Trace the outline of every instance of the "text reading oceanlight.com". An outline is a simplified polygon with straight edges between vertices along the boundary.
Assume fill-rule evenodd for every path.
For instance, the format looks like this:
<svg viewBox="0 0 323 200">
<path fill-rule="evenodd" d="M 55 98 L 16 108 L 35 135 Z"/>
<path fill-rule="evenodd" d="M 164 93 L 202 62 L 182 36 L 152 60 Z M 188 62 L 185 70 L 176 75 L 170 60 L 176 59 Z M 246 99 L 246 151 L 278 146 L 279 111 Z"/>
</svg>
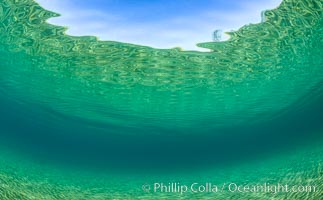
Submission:
<svg viewBox="0 0 323 200">
<path fill-rule="evenodd" d="M 281 183 L 275 184 L 271 184 L 267 183 L 261 184 L 248 184 L 226 183 L 221 184 L 223 185 L 208 183 L 194 183 L 190 184 L 172 183 L 155 183 L 151 184 L 143 184 L 142 188 L 144 192 L 163 193 L 178 193 L 182 194 L 187 193 L 216 193 L 221 192 L 244 193 L 274 193 L 272 194 L 281 193 L 293 193 L 304 192 L 302 193 L 316 192 L 317 190 L 316 186 L 312 185 L 299 185 L 279 184 Z"/>
</svg>

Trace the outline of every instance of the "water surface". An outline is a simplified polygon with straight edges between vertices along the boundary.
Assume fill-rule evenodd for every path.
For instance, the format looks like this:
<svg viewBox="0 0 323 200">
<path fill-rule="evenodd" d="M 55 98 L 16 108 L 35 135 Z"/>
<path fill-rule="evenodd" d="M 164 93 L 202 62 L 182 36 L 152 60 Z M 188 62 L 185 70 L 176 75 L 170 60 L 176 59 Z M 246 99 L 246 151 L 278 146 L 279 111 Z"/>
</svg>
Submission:
<svg viewBox="0 0 323 200">
<path fill-rule="evenodd" d="M 112 41 L 100 41 L 92 36 L 76 37 L 65 34 L 66 28 L 45 23 L 47 19 L 58 15 L 44 9 L 32 0 L 2 0 L 0 4 L 0 105 L 1 109 L 0 136 L 1 151 L 0 168 L 0 198 L 5 199 L 121 199 L 190 198 L 194 197 L 203 199 L 228 197 L 237 198 L 271 198 L 320 199 L 322 180 L 322 88 L 323 75 L 322 34 L 322 3 L 317 0 L 286 0 L 276 9 L 264 12 L 264 23 L 245 26 L 235 32 L 230 32 L 231 39 L 224 42 L 201 43 L 197 46 L 210 49 L 210 52 L 183 51 L 179 49 L 159 49 Z M 310 193 L 208 193 L 188 194 L 144 192 L 141 185 L 159 182 L 175 182 L 188 183 L 209 181 L 219 184 L 226 182 L 257 183 L 315 184 L 320 190 Z"/>
</svg>

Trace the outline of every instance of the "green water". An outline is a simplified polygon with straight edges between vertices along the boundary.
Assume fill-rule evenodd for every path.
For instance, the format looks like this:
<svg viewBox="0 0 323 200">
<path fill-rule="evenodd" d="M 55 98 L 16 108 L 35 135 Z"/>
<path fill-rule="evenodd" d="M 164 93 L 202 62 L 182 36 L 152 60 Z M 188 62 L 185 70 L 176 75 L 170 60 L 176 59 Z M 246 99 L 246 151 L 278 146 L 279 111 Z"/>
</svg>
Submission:
<svg viewBox="0 0 323 200">
<path fill-rule="evenodd" d="M 1 147 L 0 172 L 0 199 L 154 199 L 158 198 L 207 199 L 239 198 L 244 199 L 260 198 L 275 199 L 320 199 L 322 195 L 322 155 L 323 109 L 322 104 L 323 82 L 323 3 L 319 0 L 286 0 L 275 10 L 266 11 L 264 23 L 244 26 L 237 31 L 228 33 L 232 38 L 224 42 L 201 43 L 197 46 L 210 49 L 210 52 L 182 51 L 178 49 L 163 50 L 111 41 L 99 41 L 94 37 L 74 37 L 64 34 L 65 28 L 48 24 L 45 20 L 59 15 L 43 9 L 31 0 L 0 0 L 0 7 L 0 140 Z M 188 194 L 146 192 L 141 189 L 143 184 L 151 185 L 156 182 L 178 182 L 189 184 L 195 182 L 220 184 L 232 182 L 239 183 L 264 183 L 315 184 L 318 191 L 310 193 L 232 193 L 228 192 Z"/>
</svg>

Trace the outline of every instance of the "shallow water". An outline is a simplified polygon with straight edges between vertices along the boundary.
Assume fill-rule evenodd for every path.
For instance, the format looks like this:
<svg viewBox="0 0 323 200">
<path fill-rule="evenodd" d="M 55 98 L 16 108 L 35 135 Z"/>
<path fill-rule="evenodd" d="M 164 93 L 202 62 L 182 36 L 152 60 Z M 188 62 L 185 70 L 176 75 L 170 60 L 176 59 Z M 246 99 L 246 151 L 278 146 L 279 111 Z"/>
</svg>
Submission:
<svg viewBox="0 0 323 200">
<path fill-rule="evenodd" d="M 99 41 L 94 37 L 74 37 L 64 34 L 65 28 L 48 24 L 45 20 L 58 15 L 43 9 L 31 0 L 2 0 L 0 4 L 0 106 L 1 110 L 0 135 L 1 152 L 0 167 L 0 198 L 5 199 L 114 199 L 197 198 L 273 198 L 317 199 L 321 196 L 322 176 L 323 86 L 323 56 L 322 50 L 323 4 L 317 0 L 286 0 L 275 10 L 265 11 L 264 23 L 245 26 L 232 33 L 229 41 L 198 44 L 212 52 L 182 51 L 178 49 L 161 50 L 148 47 L 109 41 Z M 156 182 L 189 184 L 195 182 L 220 184 L 232 182 L 239 183 L 258 183 L 313 184 L 317 186 L 317 192 L 279 193 L 237 193 L 228 192 L 187 194 L 152 192 L 143 191 L 142 184 L 152 185 Z"/>
</svg>

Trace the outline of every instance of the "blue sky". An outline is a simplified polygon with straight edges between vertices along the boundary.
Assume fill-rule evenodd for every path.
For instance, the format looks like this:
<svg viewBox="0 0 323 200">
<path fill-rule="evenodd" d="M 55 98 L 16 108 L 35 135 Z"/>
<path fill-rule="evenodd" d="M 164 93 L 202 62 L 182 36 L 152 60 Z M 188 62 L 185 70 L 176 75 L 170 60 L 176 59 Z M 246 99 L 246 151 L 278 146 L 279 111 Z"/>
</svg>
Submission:
<svg viewBox="0 0 323 200">
<path fill-rule="evenodd" d="M 42 6 L 47 9 L 61 14 L 61 17 L 49 19 L 50 23 L 69 27 L 67 34 L 79 36 L 86 35 L 93 35 L 98 37 L 102 40 L 110 40 L 150 46 L 157 48 L 166 48 L 181 47 L 186 50 L 198 50 L 203 51 L 203 49 L 196 47 L 196 43 L 212 41 L 212 35 L 213 31 L 220 29 L 224 31 L 235 30 L 246 24 L 253 23 L 259 23 L 261 20 L 261 11 L 277 7 L 281 2 L 281 0 L 204 0 L 202 1 L 194 0 L 92 0 L 35 0 Z M 228 37 L 224 36 L 221 38 L 225 39 Z"/>
</svg>

